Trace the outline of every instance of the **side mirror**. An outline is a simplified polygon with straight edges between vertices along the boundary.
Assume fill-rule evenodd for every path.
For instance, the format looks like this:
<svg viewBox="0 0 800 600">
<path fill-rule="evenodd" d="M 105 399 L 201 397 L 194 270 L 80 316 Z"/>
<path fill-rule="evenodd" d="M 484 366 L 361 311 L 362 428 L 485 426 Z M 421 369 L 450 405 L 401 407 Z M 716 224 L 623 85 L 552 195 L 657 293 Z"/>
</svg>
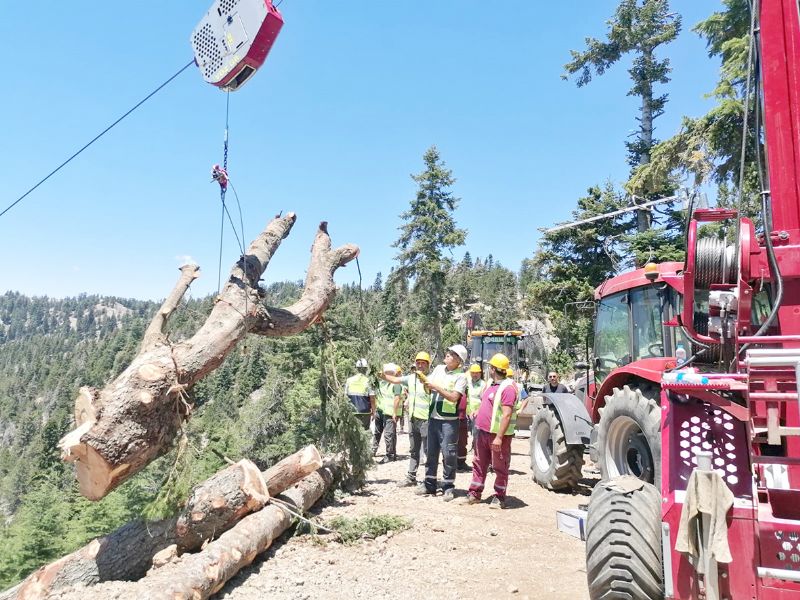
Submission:
<svg viewBox="0 0 800 600">
<path fill-rule="evenodd" d="M 586 371 L 589 367 L 589 366 L 587 362 L 579 361 L 581 362 L 575 362 L 573 366 L 575 370 L 582 371 Z"/>
</svg>

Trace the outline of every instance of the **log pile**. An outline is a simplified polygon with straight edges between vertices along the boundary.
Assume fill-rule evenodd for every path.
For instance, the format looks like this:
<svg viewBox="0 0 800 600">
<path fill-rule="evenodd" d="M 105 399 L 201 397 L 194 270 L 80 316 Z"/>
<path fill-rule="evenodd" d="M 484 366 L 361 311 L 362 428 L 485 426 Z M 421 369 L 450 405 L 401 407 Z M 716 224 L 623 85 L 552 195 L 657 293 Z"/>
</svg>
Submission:
<svg viewBox="0 0 800 600">
<path fill-rule="evenodd" d="M 252 462 L 245 460 L 227 467 L 193 489 L 185 507 L 178 516 L 154 522 L 135 521 L 34 572 L 19 586 L 0 596 L 4 600 L 38 600 L 59 595 L 61 591 L 79 586 L 84 594 L 91 585 L 91 597 L 103 598 L 97 585 L 103 582 L 142 581 L 149 569 L 154 572 L 175 561 L 186 562 L 189 557 L 207 553 L 214 544 L 211 540 L 237 528 L 239 532 L 233 538 L 251 535 L 250 526 L 241 524 L 248 514 L 262 511 L 271 498 L 285 493 L 299 507 L 305 510 L 321 496 L 322 492 L 307 505 L 305 491 L 299 497 L 297 489 L 316 489 L 322 481 L 329 485 L 338 463 L 332 461 L 324 470 L 322 458 L 314 446 L 309 446 L 284 459 L 266 471 L 260 472 Z"/>
</svg>

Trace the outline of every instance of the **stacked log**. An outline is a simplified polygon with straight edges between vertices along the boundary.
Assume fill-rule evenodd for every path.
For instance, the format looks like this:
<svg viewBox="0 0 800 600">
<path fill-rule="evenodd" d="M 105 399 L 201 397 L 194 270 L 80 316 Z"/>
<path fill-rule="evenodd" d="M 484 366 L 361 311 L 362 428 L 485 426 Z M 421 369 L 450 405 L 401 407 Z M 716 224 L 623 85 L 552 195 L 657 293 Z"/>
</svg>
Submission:
<svg viewBox="0 0 800 600">
<path fill-rule="evenodd" d="M 102 583 L 89 589 L 81 586 L 63 591 L 56 596 L 59 600 L 84 600 L 88 597 L 97 598 L 112 598 L 116 600 L 138 600 L 145 598 L 152 600 L 203 600 L 220 591 L 226 582 L 263 552 L 285 531 L 292 525 L 295 519 L 284 507 L 274 504 L 269 504 L 262 509 L 247 516 L 228 531 L 197 553 L 185 554 L 152 571 L 145 577 L 135 582 L 116 582 Z M 290 504 L 297 512 L 306 511 L 318 501 L 332 484 L 339 465 L 334 462 L 328 462 L 321 468 L 307 476 L 281 496 L 282 500 Z"/>
<path fill-rule="evenodd" d="M 0 596 L 4 599 L 35 600 L 44 598 L 58 590 L 76 585 L 93 586 L 106 581 L 133 581 L 142 578 L 154 564 L 165 564 L 182 555 L 200 549 L 204 544 L 232 528 L 247 515 L 262 508 L 272 496 L 277 496 L 322 466 L 321 456 L 315 446 L 309 446 L 284 459 L 263 473 L 251 461 L 243 460 L 222 470 L 193 489 L 184 509 L 178 516 L 154 522 L 134 521 L 105 536 L 92 541 L 86 546 L 34 572 L 11 594 Z"/>
</svg>

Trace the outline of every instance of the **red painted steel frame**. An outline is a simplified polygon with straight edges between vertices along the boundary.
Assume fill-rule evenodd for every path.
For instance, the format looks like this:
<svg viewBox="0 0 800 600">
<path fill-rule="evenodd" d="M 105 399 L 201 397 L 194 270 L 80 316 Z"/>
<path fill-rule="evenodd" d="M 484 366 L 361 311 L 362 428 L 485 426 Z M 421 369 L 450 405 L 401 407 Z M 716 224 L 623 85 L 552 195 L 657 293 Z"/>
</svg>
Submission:
<svg viewBox="0 0 800 600">
<path fill-rule="evenodd" d="M 752 223 L 742 220 L 740 259 L 738 348 L 744 343 L 800 348 L 800 170 L 800 21 L 797 0 L 761 0 L 759 17 L 765 129 L 772 223 L 766 230 L 774 245 L 784 290 L 777 321 L 769 333 L 776 337 L 753 339 L 750 323 L 750 303 L 760 277 L 770 281 L 774 301 L 777 287 L 763 253 L 754 247 Z M 795 508 L 800 502 L 800 489 L 780 490 L 774 493 L 754 483 L 749 494 L 738 485 L 731 486 L 737 501 L 729 515 L 729 539 L 734 559 L 732 564 L 722 569 L 721 590 L 724 597 L 770 600 L 800 599 L 800 582 L 756 576 L 758 567 L 796 571 L 800 566 L 800 513 Z M 678 431 L 676 422 L 690 423 L 680 416 L 690 410 L 694 401 L 701 410 L 695 417 L 699 429 L 703 420 L 725 411 L 732 431 L 737 432 L 735 440 L 729 439 L 733 468 L 750 472 L 750 419 L 743 421 L 744 411 L 728 411 L 718 403 L 712 410 L 710 391 L 694 394 L 688 391 L 687 404 L 676 403 L 674 392 L 663 391 L 662 396 L 662 472 L 663 520 L 670 525 L 670 548 L 674 547 L 681 505 L 675 498 L 680 493 L 688 463 L 685 458 L 680 462 L 679 451 L 685 453 L 685 431 Z M 746 406 L 756 423 L 765 422 L 765 398 L 781 396 L 781 420 L 788 428 L 800 425 L 795 384 L 778 370 L 760 372 L 748 385 Z M 671 556 L 674 590 L 673 598 L 686 599 L 699 597 L 699 590 L 696 573 L 683 556 L 673 550 Z M 694 269 L 694 236 L 697 225 L 692 222 L 685 277 L 683 323 L 690 328 L 693 294 L 691 276 Z M 800 458 L 800 438 L 787 436 L 784 443 L 788 463 Z M 790 487 L 800 488 L 798 467 L 788 466 Z"/>
<path fill-rule="evenodd" d="M 256 70 L 262 66 L 276 39 L 284 23 L 281 13 L 274 5 L 271 0 L 265 0 L 267 14 L 261 27 L 257 33 L 250 48 L 242 59 L 231 72 L 214 85 L 223 89 L 231 83 L 242 71 L 246 67 Z"/>
<path fill-rule="evenodd" d="M 734 383 L 725 389 L 712 373 L 706 389 L 662 391 L 662 517 L 670 531 L 670 547 L 674 549 L 687 479 L 694 464 L 691 453 L 697 445 L 711 443 L 715 466 L 725 477 L 737 500 L 728 516 L 729 538 L 734 563 L 720 566 L 720 592 L 724 598 L 770 600 L 800 600 L 800 582 L 757 576 L 758 567 L 800 571 L 800 468 L 791 463 L 800 462 L 800 437 L 784 438 L 785 457 L 775 461 L 787 465 L 791 489 L 770 491 L 762 480 L 762 465 L 751 465 L 751 418 L 758 425 L 765 422 L 765 399 L 780 397 L 782 425 L 800 428 L 800 414 L 795 396 L 798 384 L 784 372 L 765 370 L 750 379 L 744 371 L 725 375 Z M 750 318 L 752 296 L 768 281 L 774 302 L 778 285 L 767 261 L 763 238 L 759 244 L 751 221 L 741 218 L 739 280 L 735 286 L 739 293 L 738 349 L 744 344 L 800 349 L 800 18 L 797 0 L 762 0 L 758 5 L 764 106 L 765 135 L 772 216 L 768 234 L 773 243 L 784 291 L 777 319 L 765 337 L 755 338 Z M 732 217 L 723 211 L 698 211 L 691 225 L 686 268 L 664 265 L 659 278 L 684 295 L 683 324 L 692 330 L 694 290 L 695 250 L 697 222 Z M 702 596 L 696 572 L 684 556 L 674 551 L 665 560 L 671 560 L 673 599 L 688 600 Z M 608 389 L 633 377 L 659 382 L 658 374 L 667 367 L 667 359 L 639 361 L 613 371 L 594 396 L 601 399 Z M 641 270 L 614 278 L 596 290 L 596 298 L 646 284 Z M 739 394 L 739 404 L 730 401 L 730 393 Z M 738 370 L 746 365 L 737 361 Z M 760 477 L 753 481 L 753 471 Z"/>
</svg>

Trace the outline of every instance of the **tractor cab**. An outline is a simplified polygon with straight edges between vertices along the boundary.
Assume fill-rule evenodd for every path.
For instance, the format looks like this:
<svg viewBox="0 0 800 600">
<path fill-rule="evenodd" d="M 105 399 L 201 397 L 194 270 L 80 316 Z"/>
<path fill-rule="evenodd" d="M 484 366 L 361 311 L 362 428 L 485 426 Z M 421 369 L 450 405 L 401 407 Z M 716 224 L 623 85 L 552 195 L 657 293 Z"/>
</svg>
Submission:
<svg viewBox="0 0 800 600">
<path fill-rule="evenodd" d="M 648 280 L 644 269 L 638 269 L 618 276 L 607 281 L 595 290 L 596 308 L 592 369 L 594 386 L 590 386 L 585 406 L 591 415 L 595 413 L 594 405 L 597 398 L 604 398 L 603 392 L 610 388 L 605 383 L 613 373 L 613 379 L 641 377 L 653 382 L 659 382 L 665 366 L 665 361 L 674 362 L 675 351 L 679 343 L 688 350 L 689 342 L 677 325 L 677 316 L 680 310 L 680 294 L 661 275 L 676 275 L 683 267 L 683 263 L 668 262 L 656 265 L 657 275 Z"/>
</svg>

